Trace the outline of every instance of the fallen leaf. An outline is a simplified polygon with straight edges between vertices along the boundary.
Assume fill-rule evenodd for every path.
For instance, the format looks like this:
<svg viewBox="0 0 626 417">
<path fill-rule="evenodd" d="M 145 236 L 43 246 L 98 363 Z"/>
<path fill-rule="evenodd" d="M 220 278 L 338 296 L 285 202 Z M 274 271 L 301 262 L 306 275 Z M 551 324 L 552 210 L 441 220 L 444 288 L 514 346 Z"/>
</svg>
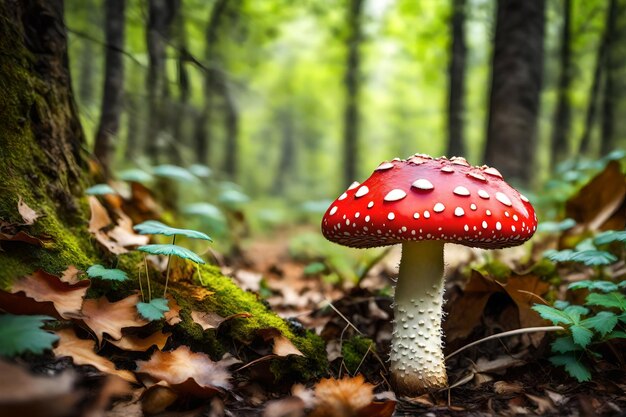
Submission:
<svg viewBox="0 0 626 417">
<path fill-rule="evenodd" d="M 305 405 L 303 400 L 297 397 L 288 397 L 282 399 L 271 401 L 266 404 L 263 414 L 263 417 L 305 417 Z"/>
<path fill-rule="evenodd" d="M 103 417 L 110 404 L 112 399 L 129 396 L 132 392 L 132 388 L 128 381 L 124 380 L 118 376 L 114 375 L 107 375 L 103 385 L 95 399 L 90 399 L 88 409 L 84 412 L 84 417 Z"/>
<path fill-rule="evenodd" d="M 15 281 L 11 289 L 12 294 L 23 292 L 27 297 L 31 298 L 40 303 L 51 302 L 60 317 L 67 318 L 79 316 L 84 297 L 90 284 L 90 280 L 85 280 L 70 284 L 62 281 L 59 277 L 45 272 L 41 270 L 37 270 L 31 275 L 24 276 Z"/>
<path fill-rule="evenodd" d="M 141 397 L 141 407 L 144 414 L 149 416 L 160 413 L 164 411 L 177 400 L 178 394 L 171 388 L 165 384 L 159 383 L 148 387 Z"/>
<path fill-rule="evenodd" d="M 231 386 L 229 381 L 231 375 L 227 368 L 231 362 L 227 361 L 213 362 L 206 354 L 192 352 L 189 347 L 183 345 L 175 350 L 167 352 L 155 351 L 149 361 L 137 361 L 137 373 L 144 374 L 157 381 L 164 381 L 177 391 L 203 397 L 212 395 L 222 390 L 228 390 Z"/>
<path fill-rule="evenodd" d="M 83 393 L 75 389 L 75 373 L 71 371 L 66 371 L 54 376 L 46 376 L 34 375 L 17 365 L 0 360 L 0 417 L 13 417 L 17 416 L 30 417 L 58 417 L 70 415 L 75 409 L 75 405 L 83 398 Z"/>
<path fill-rule="evenodd" d="M 109 343 L 123 350 L 141 352 L 147 351 L 150 347 L 155 346 L 160 350 L 164 347 L 168 339 L 171 335 L 171 333 L 165 333 L 161 330 L 160 332 L 156 332 L 145 338 L 141 338 L 135 335 L 123 335 L 121 339 L 117 340 L 109 340 Z"/>
<path fill-rule="evenodd" d="M 358 375 L 355 377 L 345 377 L 341 380 L 331 379 L 323 379 L 315 385 L 315 392 L 316 404 L 309 416 L 314 417 L 342 417 L 346 416 L 373 417 L 390 417 L 395 409 L 395 401 L 374 402 L 374 395 L 373 393 L 374 385 L 367 383 L 362 375 Z"/>
<path fill-rule="evenodd" d="M 58 346 L 54 348 L 54 352 L 57 357 L 63 357 L 67 356 L 71 357 L 75 365 L 89 365 L 93 366 L 102 372 L 118 376 L 125 380 L 133 383 L 137 382 L 133 374 L 129 371 L 116 369 L 115 365 L 107 359 L 95 353 L 95 342 L 92 340 L 78 338 L 73 329 L 63 329 L 55 332 L 60 338 Z"/>
<path fill-rule="evenodd" d="M 557 411 L 553 404 L 549 398 L 544 398 L 537 396 L 529 394 L 525 394 L 525 396 L 537 405 L 536 413 L 539 415 L 543 415 L 553 413 Z"/>
<path fill-rule="evenodd" d="M 180 313 L 181 308 L 178 304 L 175 299 L 168 297 L 168 306 L 170 307 L 169 311 L 165 313 L 165 319 L 168 324 L 172 326 L 181 322 Z"/>
<path fill-rule="evenodd" d="M 73 265 L 69 265 L 65 271 L 63 273 L 60 279 L 64 282 L 71 284 L 74 284 L 82 280 L 79 279 L 79 278 L 82 271 L 81 271 Z"/>
<path fill-rule="evenodd" d="M 248 313 L 238 313 L 225 317 L 223 317 L 214 312 L 204 312 L 192 311 L 191 316 L 193 321 L 201 326 L 203 330 L 214 329 L 218 328 L 223 322 L 236 318 L 248 318 L 253 316 Z"/>
<path fill-rule="evenodd" d="M 142 327 L 149 322 L 139 317 L 136 309 L 136 305 L 139 301 L 139 295 L 135 294 L 116 302 L 110 303 L 105 296 L 98 299 L 89 299 L 84 301 L 82 312 L 83 316 L 82 318 L 85 323 L 95 334 L 100 344 L 105 333 L 115 340 L 121 339 L 122 335 L 122 329 L 130 327 Z"/>
<path fill-rule="evenodd" d="M 273 347 L 272 351 L 274 355 L 281 356 L 295 355 L 300 356 L 304 356 L 302 352 L 294 346 L 292 342 L 281 333 L 278 329 L 272 328 L 268 328 L 266 329 L 261 329 L 257 331 L 260 336 L 266 341 L 273 340 Z"/>
<path fill-rule="evenodd" d="M 45 247 L 47 243 L 51 241 L 50 237 L 45 236 L 41 236 L 37 237 L 31 235 L 23 231 L 18 231 L 13 234 L 5 232 L 0 232 L 0 241 L 15 241 L 27 243 L 36 246 Z"/>
<path fill-rule="evenodd" d="M 494 392 L 499 395 L 507 395 L 521 393 L 525 390 L 523 386 L 520 382 L 514 382 L 498 381 L 494 383 Z"/>
<path fill-rule="evenodd" d="M 40 216 L 24 202 L 20 195 L 18 202 L 18 211 L 24 221 L 24 225 L 33 225 L 34 223 Z"/>
<path fill-rule="evenodd" d="M 93 196 L 89 196 L 88 199 L 90 207 L 91 213 L 88 229 L 90 233 L 95 234 L 99 232 L 106 227 L 111 226 L 112 221 L 106 210 L 106 208 L 101 204 L 97 198 Z"/>
</svg>

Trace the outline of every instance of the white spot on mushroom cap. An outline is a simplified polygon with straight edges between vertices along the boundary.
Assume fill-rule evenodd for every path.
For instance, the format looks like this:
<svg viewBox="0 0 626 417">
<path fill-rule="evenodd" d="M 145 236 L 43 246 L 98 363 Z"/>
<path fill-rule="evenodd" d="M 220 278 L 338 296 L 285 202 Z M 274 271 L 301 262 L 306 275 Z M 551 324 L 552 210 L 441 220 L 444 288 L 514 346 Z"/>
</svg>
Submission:
<svg viewBox="0 0 626 417">
<path fill-rule="evenodd" d="M 365 195 L 369 192 L 369 188 L 367 186 L 363 185 L 357 190 L 355 194 L 355 198 L 359 198 Z"/>
<path fill-rule="evenodd" d="M 486 177 L 478 173 L 474 172 L 469 172 L 467 175 L 475 179 L 477 179 L 483 181 L 487 181 Z"/>
<path fill-rule="evenodd" d="M 496 228 L 498 231 L 501 230 L 502 226 L 500 222 L 496 222 Z"/>
<path fill-rule="evenodd" d="M 525 202 L 529 202 L 528 198 L 525 196 L 521 194 L 520 195 L 520 199 Z"/>
<path fill-rule="evenodd" d="M 462 157 L 452 157 L 449 161 L 453 164 L 464 166 L 470 166 L 470 164 Z"/>
<path fill-rule="evenodd" d="M 406 197 L 408 195 L 402 190 L 398 189 L 394 189 L 390 191 L 385 195 L 384 200 L 385 201 L 391 202 L 400 200 Z"/>
<path fill-rule="evenodd" d="M 430 212 L 427 210 L 425 210 L 423 216 L 423 217 L 427 219 L 430 218 Z"/>
<path fill-rule="evenodd" d="M 395 214 L 392 212 L 390 212 L 387 217 L 389 221 L 390 220 L 394 220 L 395 218 Z"/>
<path fill-rule="evenodd" d="M 359 182 L 355 181 L 348 187 L 348 190 L 351 190 L 359 186 L 360 184 Z"/>
<path fill-rule="evenodd" d="M 331 209 L 329 213 L 329 215 L 333 215 L 337 212 L 338 208 L 339 207 L 335 206 L 332 208 Z"/>
<path fill-rule="evenodd" d="M 374 170 L 376 171 L 387 170 L 393 168 L 394 164 L 390 162 L 385 162 L 381 164 Z"/>
<path fill-rule="evenodd" d="M 438 202 L 438 204 L 437 202 L 433 208 L 433 211 L 437 213 L 443 212 L 445 210 L 445 206 L 442 203 Z"/>
<path fill-rule="evenodd" d="M 464 210 L 460 207 L 456 207 L 454 212 L 455 216 L 460 217 L 464 215 L 465 214 Z"/>
<path fill-rule="evenodd" d="M 477 192 L 480 197 L 484 199 L 489 199 L 490 197 L 490 196 L 485 190 L 481 189 L 479 189 L 478 192 Z"/>
<path fill-rule="evenodd" d="M 338 197 L 338 200 L 342 200 L 346 198 L 347 197 L 347 193 L 344 192 L 341 196 Z"/>
<path fill-rule="evenodd" d="M 485 221 L 482 222 L 482 227 L 485 229 L 487 229 L 488 225 L 489 224 Z"/>
<path fill-rule="evenodd" d="M 483 171 L 487 174 L 488 174 L 501 178 L 503 178 L 502 174 L 496 169 L 492 167 L 488 167 Z"/>
<path fill-rule="evenodd" d="M 457 186 L 453 191 L 454 194 L 461 196 L 469 196 L 470 194 L 470 192 L 466 187 L 462 186 Z"/>
<path fill-rule="evenodd" d="M 368 222 L 370 221 L 370 216 L 368 215 L 365 217 L 365 221 Z"/>
<path fill-rule="evenodd" d="M 374 206 L 374 202 L 372 201 L 370 201 L 367 206 L 368 208 L 372 208 Z"/>
<path fill-rule="evenodd" d="M 501 192 L 496 192 L 496 200 L 497 200 L 501 203 L 507 206 L 512 206 L 512 202 L 511 201 L 506 195 Z"/>
<path fill-rule="evenodd" d="M 472 211 L 476 211 L 477 209 L 477 208 L 476 204 L 472 203 L 471 205 L 470 203 L 470 208 Z"/>
<path fill-rule="evenodd" d="M 441 168 L 441 171 L 445 173 L 452 173 L 456 171 L 452 168 L 453 167 L 448 166 L 445 166 Z"/>
<path fill-rule="evenodd" d="M 425 179 L 418 179 L 412 183 L 412 186 L 421 190 L 430 190 L 434 189 L 434 186 L 429 180 Z"/>
</svg>

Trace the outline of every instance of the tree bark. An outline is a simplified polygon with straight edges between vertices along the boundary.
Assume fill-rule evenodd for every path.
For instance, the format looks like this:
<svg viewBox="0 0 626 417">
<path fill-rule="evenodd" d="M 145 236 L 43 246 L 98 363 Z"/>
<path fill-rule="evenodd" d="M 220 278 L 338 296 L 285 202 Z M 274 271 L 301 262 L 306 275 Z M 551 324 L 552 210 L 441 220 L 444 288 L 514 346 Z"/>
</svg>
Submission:
<svg viewBox="0 0 626 417">
<path fill-rule="evenodd" d="M 236 104 L 224 75 L 219 78 L 219 92 L 222 98 L 224 105 L 224 129 L 226 134 L 223 170 L 227 177 L 234 181 L 237 181 L 239 154 L 239 145 L 238 141 L 239 129 L 239 116 Z"/>
<path fill-rule="evenodd" d="M 465 156 L 466 152 L 465 148 L 463 131 L 464 125 L 464 109 L 466 56 L 467 52 L 464 29 L 466 0 L 453 0 L 453 13 L 451 19 L 451 26 L 452 36 L 450 61 L 448 69 L 449 90 L 448 101 L 448 118 L 447 122 L 448 132 L 447 156 Z"/>
<path fill-rule="evenodd" d="M 292 177 L 295 165 L 296 151 L 294 117 L 292 108 L 286 108 L 279 112 L 277 123 L 282 127 L 282 144 L 280 150 L 280 156 L 278 164 L 276 168 L 276 175 L 274 179 L 273 190 L 274 195 L 280 195 L 285 193 L 286 179 Z"/>
<path fill-rule="evenodd" d="M 86 168 L 83 155 L 84 136 L 80 125 L 72 92 L 68 66 L 66 34 L 63 18 L 63 2 L 59 0 L 0 0 L 0 7 L 0 82 L 2 89 L 0 96 L 0 159 L 4 167 L 0 170 L 0 182 L 3 196 L 0 200 L 0 225 L 22 222 L 17 211 L 18 199 L 22 200 L 42 216 L 27 230 L 34 235 L 45 234 L 52 239 L 49 247 L 7 242 L 0 253 L 0 286 L 5 288 L 16 275 L 16 267 L 22 273 L 41 267 L 52 273 L 59 273 L 72 263 L 82 269 L 88 261 L 86 254 L 89 239 L 78 239 L 71 231 L 73 227 L 84 227 L 86 216 L 79 200 L 83 195 L 85 178 L 82 174 Z"/>
<path fill-rule="evenodd" d="M 111 166 L 111 159 L 114 154 L 115 148 L 114 142 L 119 129 L 119 122 L 122 109 L 124 78 L 124 60 L 122 52 L 124 48 L 125 30 L 125 0 L 105 0 L 105 13 L 106 17 L 105 76 L 100 121 L 95 140 L 94 152 L 105 172 L 109 175 Z"/>
<path fill-rule="evenodd" d="M 606 40 L 606 50 L 604 62 L 604 89 L 602 107 L 601 145 L 600 148 L 601 155 L 607 155 L 612 149 L 616 141 L 615 134 L 616 117 L 615 110 L 616 104 L 620 97 L 624 92 L 617 89 L 618 82 L 617 77 L 617 70 L 620 66 L 617 41 L 618 41 L 617 21 L 618 15 L 617 0 L 610 0 L 607 13 Z"/>
<path fill-rule="evenodd" d="M 348 19 L 347 19 L 349 34 L 347 40 L 347 53 L 346 70 L 344 80 L 346 90 L 344 116 L 343 157 L 343 183 L 347 186 L 353 182 L 358 174 L 357 166 L 359 158 L 359 148 L 358 144 L 359 130 L 359 103 L 360 71 L 360 47 L 363 39 L 361 19 L 364 0 L 349 0 Z"/>
<path fill-rule="evenodd" d="M 146 38 L 149 60 L 147 83 L 146 87 L 148 98 L 148 125 L 145 146 L 146 153 L 153 163 L 159 163 L 159 136 L 165 125 L 163 119 L 165 115 L 163 105 L 164 97 L 169 96 L 169 88 L 165 71 L 165 64 L 167 41 L 169 37 L 169 30 L 173 15 L 174 4 L 172 0 L 148 0 L 148 25 L 146 33 Z"/>
<path fill-rule="evenodd" d="M 184 15 L 182 11 L 183 7 L 183 1 L 179 0 L 178 11 L 176 18 L 175 25 L 177 48 L 177 69 L 178 75 L 179 97 L 176 107 L 176 115 L 173 127 L 173 140 L 170 145 L 170 156 L 175 164 L 183 164 L 180 147 L 175 144 L 187 143 L 184 139 L 185 133 L 183 128 L 187 121 L 188 105 L 190 94 L 190 80 L 186 65 L 189 60 L 187 35 L 185 27 Z"/>
<path fill-rule="evenodd" d="M 205 60 L 208 64 L 208 68 L 205 72 L 204 77 L 203 89 L 204 93 L 204 104 L 196 119 L 195 135 L 194 136 L 196 161 L 201 164 L 206 164 L 210 158 L 211 148 L 211 130 L 213 114 L 213 103 L 216 87 L 216 78 L 218 75 L 218 60 L 216 57 L 216 48 L 219 41 L 219 29 L 227 7 L 228 0 L 216 0 L 211 10 L 206 29 L 205 38 Z"/>
<path fill-rule="evenodd" d="M 552 166 L 565 159 L 568 155 L 568 150 L 571 120 L 571 110 L 570 89 L 572 77 L 571 54 L 571 0 L 563 0 L 563 25 L 561 29 L 560 62 L 560 73 L 558 87 L 557 107 L 554 116 L 554 120 L 552 128 L 551 145 L 551 162 Z"/>
<path fill-rule="evenodd" d="M 524 0 L 498 0 L 494 51 L 492 61 L 492 76 L 488 127 L 484 161 L 488 164 L 497 167 L 510 181 L 528 184 L 532 177 L 541 89 L 542 85 L 543 51 L 545 12 L 545 0 L 528 1 Z"/>
<path fill-rule="evenodd" d="M 594 68 L 592 83 L 587 103 L 587 107 L 584 127 L 579 144 L 579 155 L 589 155 L 591 144 L 591 134 L 595 123 L 602 79 L 603 75 L 603 70 L 606 51 L 607 37 L 607 25 L 605 25 L 605 30 L 599 42 Z M 607 19 L 609 15 L 607 12 Z"/>
</svg>

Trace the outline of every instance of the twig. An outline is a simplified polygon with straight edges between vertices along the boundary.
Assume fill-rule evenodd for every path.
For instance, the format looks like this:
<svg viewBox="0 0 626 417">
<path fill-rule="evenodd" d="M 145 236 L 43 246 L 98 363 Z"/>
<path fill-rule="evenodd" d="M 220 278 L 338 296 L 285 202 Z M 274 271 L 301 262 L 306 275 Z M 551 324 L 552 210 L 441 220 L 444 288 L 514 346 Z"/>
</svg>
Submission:
<svg viewBox="0 0 626 417">
<path fill-rule="evenodd" d="M 486 341 L 498 338 L 511 336 L 528 333 L 539 332 L 547 332 L 565 330 L 565 328 L 561 326 L 546 326 L 542 327 L 534 327 L 517 329 L 500 333 L 486 337 L 468 344 L 448 355 L 445 359 L 446 360 L 469 348 L 482 343 Z"/>
</svg>

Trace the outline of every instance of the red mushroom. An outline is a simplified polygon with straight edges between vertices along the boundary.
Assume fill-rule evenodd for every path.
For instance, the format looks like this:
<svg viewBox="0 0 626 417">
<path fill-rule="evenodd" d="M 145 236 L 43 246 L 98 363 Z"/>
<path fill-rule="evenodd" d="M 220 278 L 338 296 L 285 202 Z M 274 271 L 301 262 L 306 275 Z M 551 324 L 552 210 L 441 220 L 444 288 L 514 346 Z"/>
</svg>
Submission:
<svg viewBox="0 0 626 417">
<path fill-rule="evenodd" d="M 447 386 L 447 379 L 442 349 L 441 330 L 444 279 L 443 244 L 448 242 L 481 248 L 502 248 L 522 244 L 534 234 L 537 224 L 536 214 L 528 199 L 507 184 L 495 167 L 471 167 L 464 158 L 433 158 L 427 155 L 416 154 L 407 160 L 398 159 L 380 164 L 363 184 L 354 183 L 332 203 L 322 219 L 322 230 L 325 238 L 342 245 L 359 248 L 374 247 L 402 243 L 402 254 L 395 294 L 395 325 L 391 348 L 391 367 L 392 381 L 399 394 L 413 395 Z"/>
</svg>

